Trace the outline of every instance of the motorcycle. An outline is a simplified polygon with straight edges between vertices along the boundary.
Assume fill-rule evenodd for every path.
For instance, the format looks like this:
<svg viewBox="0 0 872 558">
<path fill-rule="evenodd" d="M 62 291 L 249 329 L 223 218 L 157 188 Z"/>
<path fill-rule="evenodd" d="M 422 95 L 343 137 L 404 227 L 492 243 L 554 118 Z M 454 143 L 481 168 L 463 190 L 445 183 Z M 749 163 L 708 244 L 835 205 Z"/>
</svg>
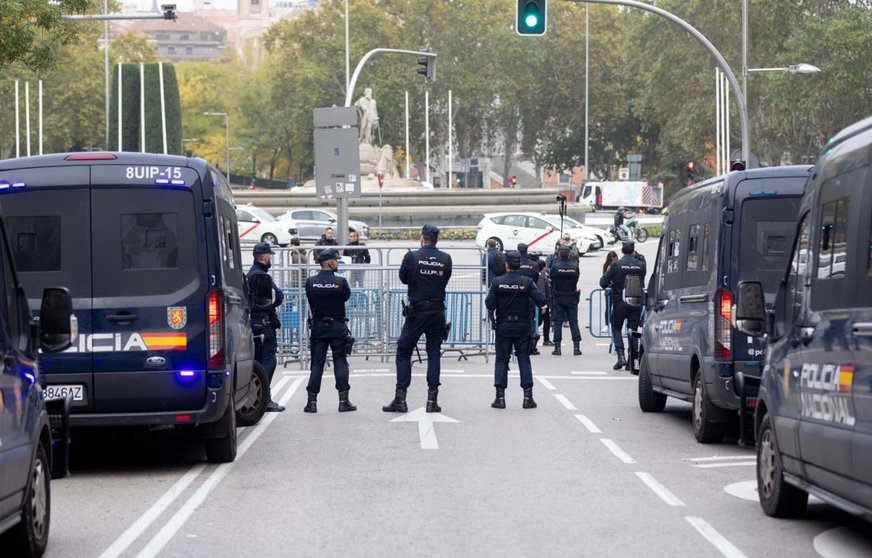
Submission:
<svg viewBox="0 0 872 558">
<path fill-rule="evenodd" d="M 612 235 L 613 239 L 609 244 L 614 244 L 620 241 L 624 241 L 634 239 L 638 242 L 643 243 L 648 239 L 648 232 L 645 228 L 640 226 L 637 220 L 633 217 L 629 217 L 625 219 L 624 226 L 627 230 L 617 229 L 613 226 L 609 229 L 609 233 Z"/>
</svg>

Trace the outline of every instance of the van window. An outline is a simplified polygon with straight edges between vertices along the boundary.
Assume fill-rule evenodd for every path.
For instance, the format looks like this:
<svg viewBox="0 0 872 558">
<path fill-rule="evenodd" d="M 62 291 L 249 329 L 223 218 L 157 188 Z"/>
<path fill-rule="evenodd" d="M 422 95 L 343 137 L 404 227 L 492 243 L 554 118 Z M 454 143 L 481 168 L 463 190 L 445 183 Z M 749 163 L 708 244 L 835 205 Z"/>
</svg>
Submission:
<svg viewBox="0 0 872 558">
<path fill-rule="evenodd" d="M 41 215 L 22 217 L 7 217 L 7 224 L 9 231 L 15 231 L 10 240 L 12 252 L 20 272 L 61 271 L 61 217 L 56 215 Z"/>
<path fill-rule="evenodd" d="M 704 228 L 702 262 L 701 269 L 704 271 L 709 271 L 710 265 L 711 239 L 711 227 L 709 223 L 705 223 Z"/>
<path fill-rule="evenodd" d="M 699 253 L 698 255 L 700 224 L 694 224 L 689 227 L 686 271 L 696 271 L 699 266 Z"/>
<path fill-rule="evenodd" d="M 808 272 L 810 224 L 806 214 L 800 226 L 800 235 L 795 247 L 787 279 L 785 305 L 784 310 L 786 314 L 785 328 L 789 329 L 795 324 L 799 317 L 806 294 L 806 279 Z"/>
<path fill-rule="evenodd" d="M 840 278 L 845 276 L 846 268 L 848 220 L 850 210 L 848 197 L 844 197 L 823 204 L 819 247 L 817 257 L 817 279 L 823 279 Z"/>
<path fill-rule="evenodd" d="M 121 265 L 123 270 L 152 269 L 176 269 L 178 265 L 178 213 L 139 213 L 135 214 L 121 214 Z"/>
<path fill-rule="evenodd" d="M 742 205 L 739 257 L 739 280 L 755 280 L 761 282 L 765 293 L 774 293 L 787 268 L 794 237 L 797 217 L 801 201 L 800 197 L 782 197 L 778 198 L 747 198 Z"/>
<path fill-rule="evenodd" d="M 667 274 L 675 273 L 680 271 L 679 264 L 679 260 L 681 241 L 681 228 L 671 229 L 669 233 L 669 242 L 667 260 Z"/>
<path fill-rule="evenodd" d="M 19 312 L 20 308 L 18 298 L 18 293 L 15 287 L 16 283 L 13 271 L 13 264 L 7 253 L 5 246 L 0 241 L 0 264 L 3 268 L 2 272 L 3 282 L 0 286 L 5 294 L 3 298 L 5 306 L 5 311 L 1 313 L 7 321 L 9 340 L 19 351 L 23 351 L 27 348 L 29 331 L 25 331 L 22 325 L 22 318 L 28 320 L 30 316 L 22 317 Z"/>
</svg>

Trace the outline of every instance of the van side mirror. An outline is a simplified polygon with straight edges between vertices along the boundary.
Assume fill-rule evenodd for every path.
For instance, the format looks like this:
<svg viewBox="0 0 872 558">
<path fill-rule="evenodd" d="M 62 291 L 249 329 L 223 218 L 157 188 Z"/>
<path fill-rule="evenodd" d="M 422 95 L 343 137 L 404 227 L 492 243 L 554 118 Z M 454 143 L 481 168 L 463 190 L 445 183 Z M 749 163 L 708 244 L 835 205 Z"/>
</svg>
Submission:
<svg viewBox="0 0 872 558">
<path fill-rule="evenodd" d="M 736 302 L 732 309 L 732 321 L 735 328 L 744 334 L 757 337 L 763 336 L 766 332 L 767 319 L 762 284 L 757 281 L 742 281 L 738 283 Z"/>
<path fill-rule="evenodd" d="M 62 351 L 70 347 L 77 338 L 78 334 L 78 323 L 73 311 L 72 297 L 68 289 L 61 287 L 51 287 L 44 290 L 42 299 L 39 319 L 40 341 L 40 349 L 47 353 Z"/>
<path fill-rule="evenodd" d="M 624 299 L 626 303 L 632 306 L 641 306 L 643 301 L 643 295 L 642 276 L 638 275 L 630 275 L 625 278 L 624 291 Z"/>
<path fill-rule="evenodd" d="M 271 307 L 274 301 L 274 291 L 272 287 L 272 281 L 269 275 L 265 274 L 257 274 L 254 278 L 254 292 L 253 301 L 254 309 L 259 310 L 265 309 Z"/>
</svg>

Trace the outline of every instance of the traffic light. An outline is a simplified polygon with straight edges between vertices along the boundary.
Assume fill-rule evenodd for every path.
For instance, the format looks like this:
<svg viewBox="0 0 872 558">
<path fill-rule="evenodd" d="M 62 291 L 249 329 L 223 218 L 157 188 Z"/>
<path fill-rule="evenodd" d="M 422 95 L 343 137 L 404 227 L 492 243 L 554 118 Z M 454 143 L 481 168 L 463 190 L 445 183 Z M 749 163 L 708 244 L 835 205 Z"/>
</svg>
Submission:
<svg viewBox="0 0 872 558">
<path fill-rule="evenodd" d="M 511 178 L 511 186 L 514 187 L 517 185 L 517 180 L 516 176 L 513 175 Z"/>
<path fill-rule="evenodd" d="M 417 69 L 417 73 L 423 76 L 429 81 L 435 80 L 436 64 L 436 57 L 426 56 L 418 59 L 418 63 L 421 67 Z M 430 53 L 431 52 L 429 48 L 422 50 L 422 52 Z"/>
<path fill-rule="evenodd" d="M 462 186 L 462 178 L 461 174 L 456 174 L 455 177 L 455 181 L 457 186 Z"/>
<path fill-rule="evenodd" d="M 547 0 L 516 0 L 516 30 L 519 35 L 526 36 L 540 36 L 545 34 L 547 21 Z"/>
<path fill-rule="evenodd" d="M 688 161 L 686 164 L 686 172 L 688 183 L 691 184 L 695 182 L 695 165 L 693 161 Z"/>
</svg>

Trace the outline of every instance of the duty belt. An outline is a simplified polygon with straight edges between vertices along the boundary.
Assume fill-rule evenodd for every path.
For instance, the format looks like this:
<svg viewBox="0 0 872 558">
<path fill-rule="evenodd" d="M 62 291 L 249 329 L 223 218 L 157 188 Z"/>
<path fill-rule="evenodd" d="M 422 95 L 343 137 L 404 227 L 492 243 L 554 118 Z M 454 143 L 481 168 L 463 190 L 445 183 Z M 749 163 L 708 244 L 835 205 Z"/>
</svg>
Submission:
<svg viewBox="0 0 872 558">
<path fill-rule="evenodd" d="M 528 316 L 514 315 L 509 315 L 505 316 L 499 316 L 497 321 L 504 322 L 526 322 L 532 319 Z"/>
<path fill-rule="evenodd" d="M 444 303 L 441 301 L 422 301 L 418 302 L 411 303 L 411 308 L 413 312 L 418 313 L 438 312 L 444 310 Z"/>
</svg>

